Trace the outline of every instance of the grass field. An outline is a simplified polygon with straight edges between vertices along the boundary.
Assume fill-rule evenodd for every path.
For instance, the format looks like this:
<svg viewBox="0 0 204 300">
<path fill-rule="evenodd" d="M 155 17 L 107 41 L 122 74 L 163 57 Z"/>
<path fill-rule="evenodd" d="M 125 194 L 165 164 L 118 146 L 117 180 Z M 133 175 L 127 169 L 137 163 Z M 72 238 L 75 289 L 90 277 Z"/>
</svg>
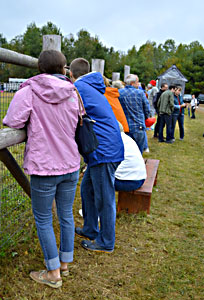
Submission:
<svg viewBox="0 0 204 300">
<path fill-rule="evenodd" d="M 43 258 L 34 226 L 27 227 L 28 235 L 15 247 L 9 249 L 5 257 L 1 259 L 0 299 L 16 299 L 20 300 L 33 299 L 90 300 L 94 299 L 101 300 L 133 300 L 186 300 L 191 299 L 204 300 L 204 182 L 203 178 L 204 170 L 203 154 L 204 144 L 204 110 L 201 106 L 196 115 L 196 119 L 192 120 L 185 116 L 185 141 L 178 141 L 178 127 L 176 131 L 176 140 L 174 144 L 159 144 L 155 139 L 151 138 L 153 132 L 148 132 L 150 153 L 145 153 L 145 157 L 160 159 L 157 185 L 153 191 L 151 207 L 151 214 L 128 215 L 123 213 L 117 215 L 116 228 L 116 243 L 115 250 L 112 254 L 92 253 L 81 248 L 80 244 L 81 238 L 75 237 L 75 250 L 74 261 L 70 266 L 70 276 L 63 280 L 63 287 L 57 290 L 35 283 L 29 277 L 29 271 L 43 269 Z M 81 206 L 80 195 L 78 186 L 74 207 L 75 222 L 77 226 L 82 225 L 82 219 L 78 213 Z M 56 219 L 55 223 L 56 233 L 59 241 L 59 232 Z"/>
</svg>

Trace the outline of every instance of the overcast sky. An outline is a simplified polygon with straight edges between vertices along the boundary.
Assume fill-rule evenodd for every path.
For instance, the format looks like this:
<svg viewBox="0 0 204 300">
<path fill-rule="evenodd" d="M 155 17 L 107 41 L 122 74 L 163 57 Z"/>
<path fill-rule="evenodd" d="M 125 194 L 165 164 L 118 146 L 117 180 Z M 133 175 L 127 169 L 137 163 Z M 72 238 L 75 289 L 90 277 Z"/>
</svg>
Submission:
<svg viewBox="0 0 204 300">
<path fill-rule="evenodd" d="M 25 33 L 27 26 L 34 21 L 38 27 L 41 27 L 50 21 L 56 25 L 65 37 L 71 33 L 76 36 L 80 29 L 85 29 L 93 36 L 97 35 L 99 39 L 105 46 L 109 47 L 113 46 L 115 50 L 128 51 L 134 44 L 137 49 L 148 40 L 154 41 L 158 44 L 163 43 L 168 39 L 174 39 L 177 46 L 179 43 L 188 44 L 197 40 L 204 46 L 204 0 L 170 0 L 172 1 L 158 0 L 153 1 L 147 0 L 131 0 L 127 1 L 123 0 L 73 0 L 16 0 L 11 0 L 7 1 L 1 0 L 0 9 L 0 32 L 9 41 L 16 36 Z"/>
</svg>

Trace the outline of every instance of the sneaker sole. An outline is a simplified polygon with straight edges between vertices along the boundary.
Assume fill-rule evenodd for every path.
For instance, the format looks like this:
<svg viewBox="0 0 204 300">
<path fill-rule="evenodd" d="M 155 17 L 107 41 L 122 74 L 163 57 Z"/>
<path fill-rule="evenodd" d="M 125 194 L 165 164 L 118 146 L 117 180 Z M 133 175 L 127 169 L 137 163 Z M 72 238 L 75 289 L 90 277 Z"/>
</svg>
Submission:
<svg viewBox="0 0 204 300">
<path fill-rule="evenodd" d="M 93 249 L 83 246 L 85 245 L 80 245 L 85 249 L 91 251 L 102 253 L 113 253 L 114 250 L 101 250 Z"/>
</svg>

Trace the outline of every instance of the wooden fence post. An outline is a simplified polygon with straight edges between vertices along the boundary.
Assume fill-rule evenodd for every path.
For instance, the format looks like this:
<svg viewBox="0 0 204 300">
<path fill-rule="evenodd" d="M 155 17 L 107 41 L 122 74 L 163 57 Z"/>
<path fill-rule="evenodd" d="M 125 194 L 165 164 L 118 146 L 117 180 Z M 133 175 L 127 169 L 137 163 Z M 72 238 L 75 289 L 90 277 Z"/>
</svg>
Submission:
<svg viewBox="0 0 204 300">
<path fill-rule="evenodd" d="M 112 75 L 112 81 L 115 81 L 120 80 L 120 73 L 118 72 L 113 72 Z"/>
<path fill-rule="evenodd" d="M 43 38 L 43 50 L 54 50 L 61 51 L 61 36 L 59 35 L 44 35 Z"/>
<path fill-rule="evenodd" d="M 126 65 L 124 67 L 124 83 L 126 78 L 130 73 L 130 66 Z"/>
<path fill-rule="evenodd" d="M 31 197 L 30 188 L 30 184 L 27 178 L 12 155 L 7 148 L 5 148 L 0 150 L 0 159 L 11 173 L 16 180 L 26 193 L 29 197 Z"/>
<path fill-rule="evenodd" d="M 104 73 L 104 70 L 105 60 L 101 59 L 92 59 L 92 71 L 100 72 L 103 76 Z"/>
</svg>

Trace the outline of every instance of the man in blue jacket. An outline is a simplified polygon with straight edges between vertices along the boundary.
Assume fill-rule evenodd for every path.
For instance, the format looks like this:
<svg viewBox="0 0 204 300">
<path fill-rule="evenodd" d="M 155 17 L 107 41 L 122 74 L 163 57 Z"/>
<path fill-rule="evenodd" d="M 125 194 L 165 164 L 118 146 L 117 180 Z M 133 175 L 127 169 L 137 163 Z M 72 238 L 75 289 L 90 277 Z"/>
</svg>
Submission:
<svg viewBox="0 0 204 300">
<path fill-rule="evenodd" d="M 178 120 L 180 139 L 181 140 L 185 139 L 184 138 L 184 109 L 186 106 L 181 95 L 182 88 L 179 86 L 177 86 L 174 93 L 174 110 L 172 116 L 172 129 L 171 127 L 172 135 L 172 139 L 175 140 L 175 136 L 174 136 L 176 124 L 177 120 Z"/>
<path fill-rule="evenodd" d="M 111 107 L 104 95 L 105 87 L 102 75 L 98 72 L 93 72 L 89 73 L 90 67 L 88 61 L 82 58 L 78 58 L 73 60 L 70 66 L 70 76 L 81 96 L 87 113 L 90 117 L 96 121 L 94 128 L 99 144 L 95 151 L 87 155 L 84 159 L 87 164 L 87 168 L 82 181 L 81 186 L 82 209 L 84 221 L 83 228 L 77 227 L 75 231 L 77 235 L 87 238 L 94 241 L 84 240 L 81 243 L 82 247 L 88 250 L 104 252 L 113 252 L 115 240 L 115 224 L 116 216 L 115 193 L 114 185 L 116 168 L 124 158 L 124 146 L 121 137 L 119 126 Z M 98 216 L 100 220 L 100 229 L 98 225 Z"/>
</svg>

